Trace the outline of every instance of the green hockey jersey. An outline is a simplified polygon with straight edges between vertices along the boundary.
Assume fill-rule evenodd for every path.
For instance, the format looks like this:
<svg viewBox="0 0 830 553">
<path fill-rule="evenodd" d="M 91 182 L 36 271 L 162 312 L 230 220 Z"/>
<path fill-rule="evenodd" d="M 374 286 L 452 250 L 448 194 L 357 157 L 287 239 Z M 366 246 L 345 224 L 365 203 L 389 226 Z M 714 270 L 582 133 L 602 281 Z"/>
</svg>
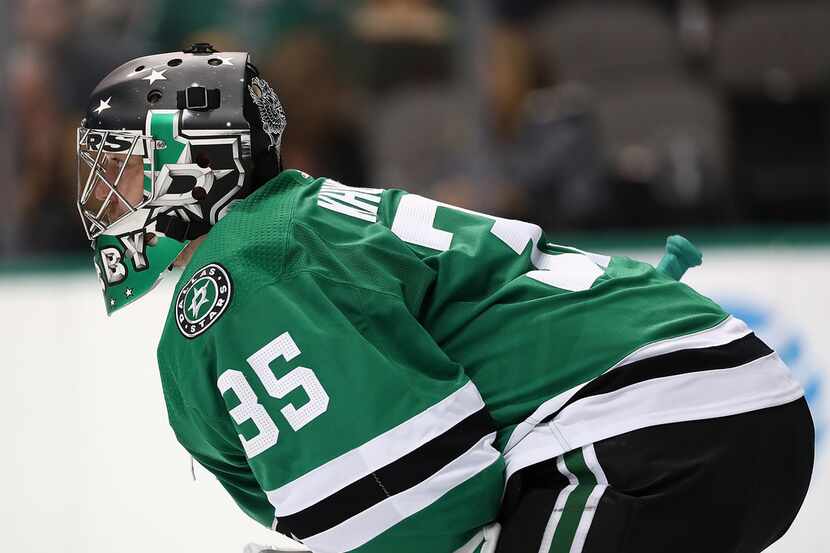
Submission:
<svg viewBox="0 0 830 553">
<path fill-rule="evenodd" d="M 180 279 L 157 354 L 170 422 L 181 444 L 220 480 L 243 510 L 259 521 L 300 540 L 316 552 L 447 552 L 475 547 L 476 532 L 496 518 L 506 475 L 527 466 L 604 438 L 651 425 L 726 415 L 790 401 L 802 393 L 776 355 L 760 346 L 743 323 L 727 315 L 719 306 L 646 264 L 622 257 L 609 257 L 553 244 L 536 225 L 476 213 L 398 190 L 352 188 L 288 170 L 242 202 L 213 228 Z"/>
</svg>

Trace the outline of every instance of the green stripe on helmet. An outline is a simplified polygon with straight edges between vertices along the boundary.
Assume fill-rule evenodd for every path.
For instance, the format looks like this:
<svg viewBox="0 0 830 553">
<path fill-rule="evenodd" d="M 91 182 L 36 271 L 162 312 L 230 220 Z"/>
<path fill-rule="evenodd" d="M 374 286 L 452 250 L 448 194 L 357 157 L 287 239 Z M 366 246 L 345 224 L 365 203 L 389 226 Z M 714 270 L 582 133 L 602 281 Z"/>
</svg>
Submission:
<svg viewBox="0 0 830 553">
<path fill-rule="evenodd" d="M 154 171 L 159 172 L 164 165 L 180 163 L 182 155 L 186 147 L 186 141 L 179 138 L 179 124 L 181 111 L 159 110 L 150 110 L 147 115 L 147 126 L 149 133 L 157 142 L 162 141 L 164 146 L 155 148 L 154 161 Z"/>
</svg>

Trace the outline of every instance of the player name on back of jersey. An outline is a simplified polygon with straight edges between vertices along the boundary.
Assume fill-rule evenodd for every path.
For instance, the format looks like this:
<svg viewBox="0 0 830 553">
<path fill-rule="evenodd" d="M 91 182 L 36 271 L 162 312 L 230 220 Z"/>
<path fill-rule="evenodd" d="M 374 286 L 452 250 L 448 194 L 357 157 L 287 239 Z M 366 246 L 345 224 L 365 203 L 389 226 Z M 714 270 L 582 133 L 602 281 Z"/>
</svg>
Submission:
<svg viewBox="0 0 830 553">
<path fill-rule="evenodd" d="M 378 207 L 382 198 L 383 189 L 359 188 L 349 187 L 327 178 L 320 187 L 317 205 L 326 209 L 358 219 L 373 223 L 377 222 Z"/>
</svg>

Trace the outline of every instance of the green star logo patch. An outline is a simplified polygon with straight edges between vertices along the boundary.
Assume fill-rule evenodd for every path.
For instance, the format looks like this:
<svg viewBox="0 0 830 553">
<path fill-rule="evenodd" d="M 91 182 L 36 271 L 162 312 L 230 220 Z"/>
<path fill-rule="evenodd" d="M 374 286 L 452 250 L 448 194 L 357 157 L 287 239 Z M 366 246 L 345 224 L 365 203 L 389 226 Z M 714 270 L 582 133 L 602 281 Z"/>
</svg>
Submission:
<svg viewBox="0 0 830 553">
<path fill-rule="evenodd" d="M 179 330 L 186 338 L 191 339 L 196 337 L 205 331 L 220 318 L 227 308 L 232 296 L 232 283 L 227 271 L 220 264 L 209 264 L 197 271 L 179 292 L 176 302 L 176 320 Z"/>
</svg>

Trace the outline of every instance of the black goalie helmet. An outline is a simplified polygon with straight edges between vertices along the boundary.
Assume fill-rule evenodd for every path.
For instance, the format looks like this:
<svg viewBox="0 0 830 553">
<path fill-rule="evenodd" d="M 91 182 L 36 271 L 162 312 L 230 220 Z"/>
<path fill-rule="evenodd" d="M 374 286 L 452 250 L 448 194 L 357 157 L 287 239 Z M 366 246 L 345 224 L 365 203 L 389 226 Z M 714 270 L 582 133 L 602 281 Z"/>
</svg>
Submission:
<svg viewBox="0 0 830 553">
<path fill-rule="evenodd" d="M 272 87 L 261 78 L 245 52 L 218 52 L 209 44 L 196 44 L 187 50 L 137 58 L 112 71 L 92 92 L 86 114 L 77 132 L 78 182 L 77 207 L 95 254 L 95 263 L 103 288 L 109 314 L 149 292 L 190 240 L 205 234 L 239 201 L 281 171 L 280 148 L 286 120 L 282 106 Z"/>
</svg>

